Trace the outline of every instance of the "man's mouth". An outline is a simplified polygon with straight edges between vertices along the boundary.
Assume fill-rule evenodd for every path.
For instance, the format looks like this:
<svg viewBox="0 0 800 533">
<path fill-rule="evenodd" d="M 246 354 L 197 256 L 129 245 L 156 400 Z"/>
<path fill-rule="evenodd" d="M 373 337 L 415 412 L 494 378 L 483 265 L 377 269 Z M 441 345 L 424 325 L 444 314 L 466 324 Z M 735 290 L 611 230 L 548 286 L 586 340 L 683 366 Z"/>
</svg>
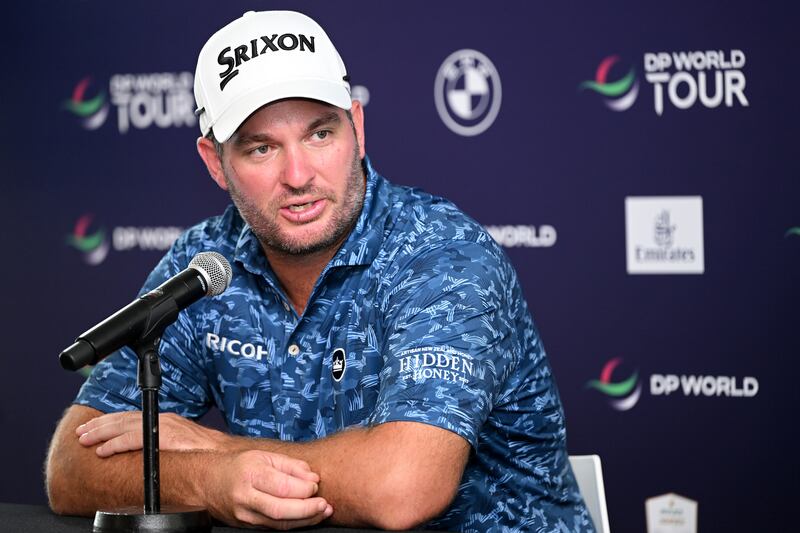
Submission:
<svg viewBox="0 0 800 533">
<path fill-rule="evenodd" d="M 311 207 L 315 202 L 316 201 L 311 201 L 301 204 L 293 204 L 288 206 L 288 209 L 292 212 L 301 212 Z"/>
<path fill-rule="evenodd" d="M 307 223 L 317 219 L 324 211 L 328 201 L 324 198 L 319 198 L 297 203 L 288 204 L 281 208 L 280 211 L 284 217 L 294 223 Z"/>
</svg>

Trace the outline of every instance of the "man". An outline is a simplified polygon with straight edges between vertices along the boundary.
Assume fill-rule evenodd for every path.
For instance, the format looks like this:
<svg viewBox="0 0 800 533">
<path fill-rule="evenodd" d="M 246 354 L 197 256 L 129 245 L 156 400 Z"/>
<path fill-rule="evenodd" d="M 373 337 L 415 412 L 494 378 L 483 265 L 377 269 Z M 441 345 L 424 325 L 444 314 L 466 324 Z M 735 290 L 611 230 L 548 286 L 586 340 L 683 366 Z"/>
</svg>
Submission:
<svg viewBox="0 0 800 533">
<path fill-rule="evenodd" d="M 160 347 L 164 374 L 160 426 L 163 502 L 205 506 L 218 518 L 232 524 L 284 528 L 307 526 L 328 519 L 331 523 L 397 529 L 417 527 L 470 531 L 592 531 L 592 526 L 569 467 L 562 409 L 546 358 L 514 272 L 501 250 L 480 226 L 443 199 L 391 184 L 376 173 L 365 153 L 364 114 L 359 102 L 351 102 L 344 64 L 323 30 L 313 20 L 294 12 L 247 13 L 212 36 L 199 56 L 195 85 L 201 129 L 198 150 L 216 184 L 230 193 L 235 207 L 186 231 L 146 280 L 144 292 L 185 268 L 195 253 L 211 250 L 224 254 L 233 267 L 233 284 L 224 294 L 192 304 L 165 333 Z M 88 514 L 99 508 L 141 502 L 141 423 L 134 354 L 125 348 L 98 365 L 56 430 L 47 465 L 48 495 L 55 512 Z M 193 422 L 213 405 L 220 407 L 231 435 L 205 428 Z"/>
</svg>

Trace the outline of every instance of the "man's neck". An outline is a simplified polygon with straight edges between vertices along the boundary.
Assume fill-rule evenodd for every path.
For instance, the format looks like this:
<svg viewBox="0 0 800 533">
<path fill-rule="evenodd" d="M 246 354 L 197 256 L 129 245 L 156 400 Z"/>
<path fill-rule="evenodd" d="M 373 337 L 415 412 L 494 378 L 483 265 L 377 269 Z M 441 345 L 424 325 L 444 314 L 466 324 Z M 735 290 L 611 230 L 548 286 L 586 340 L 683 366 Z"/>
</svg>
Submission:
<svg viewBox="0 0 800 533">
<path fill-rule="evenodd" d="M 291 255 L 263 247 L 271 268 L 275 274 L 291 304 L 299 316 L 303 314 L 315 285 L 322 272 L 338 250 L 338 245 L 322 251 L 304 255 Z"/>
</svg>

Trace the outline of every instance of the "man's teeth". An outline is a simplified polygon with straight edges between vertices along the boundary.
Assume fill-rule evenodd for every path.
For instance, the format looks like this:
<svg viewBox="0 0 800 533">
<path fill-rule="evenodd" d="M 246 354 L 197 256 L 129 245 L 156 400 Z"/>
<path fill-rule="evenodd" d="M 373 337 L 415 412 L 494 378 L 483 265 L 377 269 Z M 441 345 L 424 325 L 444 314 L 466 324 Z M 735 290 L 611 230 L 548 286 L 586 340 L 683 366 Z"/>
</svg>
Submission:
<svg viewBox="0 0 800 533">
<path fill-rule="evenodd" d="M 294 212 L 298 212 L 308 208 L 309 207 L 313 204 L 313 201 L 304 204 L 296 205 L 291 205 L 289 206 L 289 210 Z"/>
</svg>

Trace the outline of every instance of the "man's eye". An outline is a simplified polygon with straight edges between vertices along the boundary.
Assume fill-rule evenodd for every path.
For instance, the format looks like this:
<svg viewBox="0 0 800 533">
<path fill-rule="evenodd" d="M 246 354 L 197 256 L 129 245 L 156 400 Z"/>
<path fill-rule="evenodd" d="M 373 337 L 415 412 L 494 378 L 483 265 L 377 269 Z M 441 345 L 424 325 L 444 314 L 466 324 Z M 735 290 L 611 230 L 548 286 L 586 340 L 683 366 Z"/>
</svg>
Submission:
<svg viewBox="0 0 800 533">
<path fill-rule="evenodd" d="M 267 153 L 269 151 L 269 147 L 266 145 L 260 145 L 252 150 L 252 153 L 255 153 L 263 155 Z"/>
<path fill-rule="evenodd" d="M 322 131 L 315 132 L 312 137 L 316 139 L 317 140 L 323 140 L 331 133 L 327 130 L 320 130 Z"/>
</svg>

